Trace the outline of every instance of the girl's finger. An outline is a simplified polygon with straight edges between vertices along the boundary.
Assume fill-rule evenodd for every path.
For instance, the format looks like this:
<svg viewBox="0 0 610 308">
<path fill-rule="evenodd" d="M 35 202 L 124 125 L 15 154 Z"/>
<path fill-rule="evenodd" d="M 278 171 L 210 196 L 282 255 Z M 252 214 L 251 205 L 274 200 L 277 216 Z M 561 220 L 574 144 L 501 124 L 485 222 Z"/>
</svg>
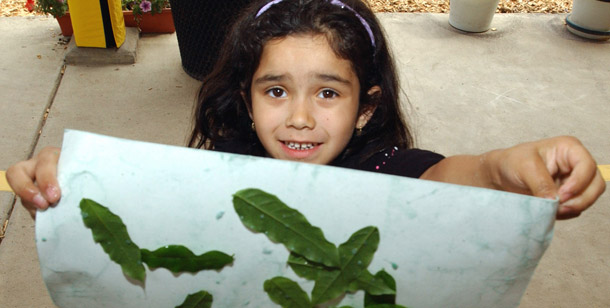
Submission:
<svg viewBox="0 0 610 308">
<path fill-rule="evenodd" d="M 592 180 L 596 177 L 597 167 L 595 161 L 587 150 L 582 146 L 578 146 L 570 149 L 564 156 L 566 158 L 559 158 L 558 164 L 563 165 L 562 169 L 567 168 L 569 171 L 569 175 L 559 189 L 560 202 L 564 202 L 574 196 L 580 195 L 585 189 L 590 186 Z"/>
<path fill-rule="evenodd" d="M 555 199 L 557 195 L 557 188 L 555 183 L 545 164 L 540 157 L 538 157 L 531 161 L 523 163 L 520 169 L 520 176 L 523 182 L 532 195 L 537 197 L 549 199 Z"/>
<path fill-rule="evenodd" d="M 571 218 L 577 216 L 593 204 L 605 190 L 606 186 L 605 182 L 601 175 L 601 173 L 597 172 L 590 183 L 590 185 L 584 189 L 582 193 L 578 195 L 573 197 L 566 201 L 561 203 L 557 215 L 557 219 L 562 219 Z"/>
<path fill-rule="evenodd" d="M 48 208 L 49 204 L 38 188 L 34 183 L 34 178 L 36 162 L 32 160 L 20 162 L 12 166 L 7 170 L 6 175 L 9 184 L 14 192 L 22 201 L 25 206 L 35 207 L 41 209 Z"/>
<path fill-rule="evenodd" d="M 38 186 L 47 202 L 51 204 L 56 203 L 60 197 L 60 191 L 57 179 L 57 166 L 59 158 L 59 148 L 49 147 L 45 148 L 39 153 L 35 170 L 35 178 Z"/>
</svg>

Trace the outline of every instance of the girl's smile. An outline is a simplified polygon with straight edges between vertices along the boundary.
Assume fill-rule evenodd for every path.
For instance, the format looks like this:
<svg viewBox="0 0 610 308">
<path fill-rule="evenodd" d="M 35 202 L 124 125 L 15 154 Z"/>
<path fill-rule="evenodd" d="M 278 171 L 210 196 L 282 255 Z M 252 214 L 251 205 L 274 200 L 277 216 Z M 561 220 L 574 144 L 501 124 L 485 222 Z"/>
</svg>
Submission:
<svg viewBox="0 0 610 308">
<path fill-rule="evenodd" d="M 301 159 L 305 159 L 310 156 L 314 155 L 316 151 L 320 148 L 320 144 L 316 143 L 306 142 L 295 142 L 291 141 L 287 142 L 282 142 L 282 148 L 286 155 L 293 158 L 297 160 Z"/>
<path fill-rule="evenodd" d="M 356 126 L 363 127 L 368 119 L 365 115 L 359 116 L 359 104 L 360 84 L 350 61 L 338 57 L 330 47 L 324 35 L 300 35 L 286 37 L 269 41 L 264 47 L 259 65 L 252 79 L 251 96 L 252 105 L 250 115 L 255 125 L 257 135 L 269 156 L 280 159 L 301 161 L 320 164 L 328 164 L 338 156 L 347 145 L 352 136 Z"/>
</svg>

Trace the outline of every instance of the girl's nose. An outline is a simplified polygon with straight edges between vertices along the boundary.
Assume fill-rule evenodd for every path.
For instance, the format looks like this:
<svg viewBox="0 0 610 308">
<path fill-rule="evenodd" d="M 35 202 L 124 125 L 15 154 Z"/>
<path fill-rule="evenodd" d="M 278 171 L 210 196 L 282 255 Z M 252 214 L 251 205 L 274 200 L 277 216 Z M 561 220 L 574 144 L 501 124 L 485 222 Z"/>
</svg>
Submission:
<svg viewBox="0 0 610 308">
<path fill-rule="evenodd" d="M 315 127 L 315 120 L 310 109 L 311 102 L 310 102 L 305 98 L 295 98 L 295 100 L 290 104 L 291 108 L 288 115 L 285 123 L 287 127 L 293 127 L 297 129 L 303 129 L 307 128 L 312 129 Z"/>
</svg>

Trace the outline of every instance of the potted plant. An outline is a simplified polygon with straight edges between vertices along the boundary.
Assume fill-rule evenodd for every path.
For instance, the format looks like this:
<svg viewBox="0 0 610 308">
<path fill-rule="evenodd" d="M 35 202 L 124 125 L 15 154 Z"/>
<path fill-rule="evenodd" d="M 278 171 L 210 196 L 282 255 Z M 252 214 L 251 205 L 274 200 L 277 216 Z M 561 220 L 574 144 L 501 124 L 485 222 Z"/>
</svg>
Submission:
<svg viewBox="0 0 610 308">
<path fill-rule="evenodd" d="M 51 15 L 56 18 L 60 26 L 63 36 L 71 36 L 73 32 L 70 18 L 68 14 L 68 9 L 67 0 L 38 0 L 35 7 L 38 12 L 40 12 Z"/>
<path fill-rule="evenodd" d="M 490 29 L 491 23 L 500 0 L 450 0 L 449 23 L 453 27 L 466 32 L 484 32 Z"/>
<path fill-rule="evenodd" d="M 566 24 L 569 31 L 579 36 L 591 39 L 600 40 L 606 40 L 610 39 L 610 0 L 574 0 L 573 3 L 572 13 L 566 17 Z"/>
<path fill-rule="evenodd" d="M 124 13 L 124 19 L 127 27 L 138 27 L 145 33 L 173 33 L 175 30 L 169 0 L 122 0 L 122 5 Z"/>
<path fill-rule="evenodd" d="M 173 33 L 175 30 L 169 0 L 121 0 L 124 18 L 127 27 L 139 27 L 145 33 Z M 67 0 L 37 0 L 36 6 L 36 10 L 43 13 L 51 15 L 56 18 L 60 26 L 63 36 L 71 36 L 73 32 L 71 21 L 69 15 L 68 4 Z"/>
</svg>

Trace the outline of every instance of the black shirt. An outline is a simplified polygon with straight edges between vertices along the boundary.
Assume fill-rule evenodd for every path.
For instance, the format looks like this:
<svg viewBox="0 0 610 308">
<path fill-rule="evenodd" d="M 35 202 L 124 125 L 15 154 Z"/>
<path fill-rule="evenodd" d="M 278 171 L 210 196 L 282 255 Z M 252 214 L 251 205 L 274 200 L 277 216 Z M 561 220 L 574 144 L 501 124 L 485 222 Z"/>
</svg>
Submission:
<svg viewBox="0 0 610 308">
<path fill-rule="evenodd" d="M 430 151 L 418 149 L 401 149 L 395 148 L 388 148 L 373 155 L 362 163 L 358 163 L 358 157 L 354 157 L 332 164 L 336 166 L 360 170 L 401 176 L 415 178 L 419 178 L 427 169 L 444 159 L 444 156 Z"/>
</svg>

